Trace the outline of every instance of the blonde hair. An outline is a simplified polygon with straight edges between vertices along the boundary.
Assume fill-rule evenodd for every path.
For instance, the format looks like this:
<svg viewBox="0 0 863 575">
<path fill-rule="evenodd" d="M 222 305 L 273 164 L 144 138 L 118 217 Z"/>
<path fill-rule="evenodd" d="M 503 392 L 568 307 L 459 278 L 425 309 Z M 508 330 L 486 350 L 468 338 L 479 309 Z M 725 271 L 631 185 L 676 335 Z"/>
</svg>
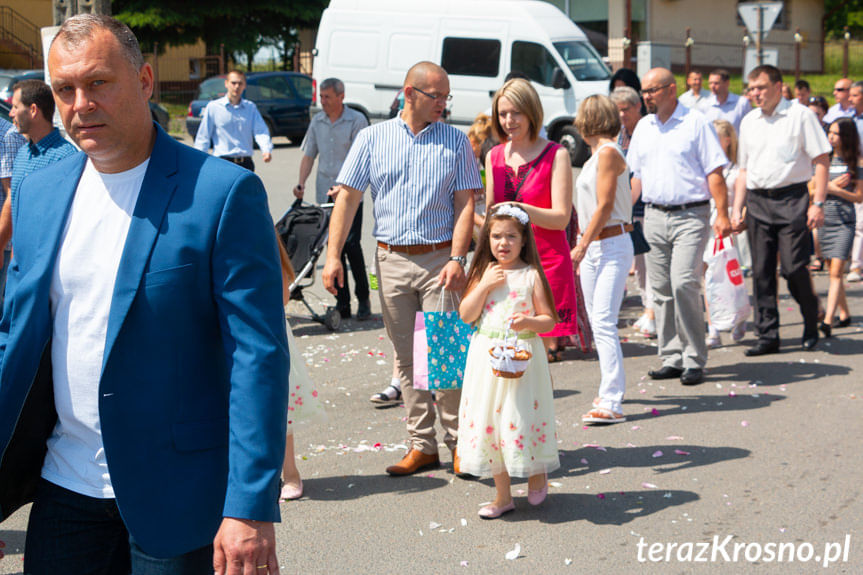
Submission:
<svg viewBox="0 0 863 575">
<path fill-rule="evenodd" d="M 529 81 L 519 78 L 515 78 L 506 82 L 495 94 L 492 107 L 492 124 L 496 137 L 502 142 L 508 141 L 508 136 L 499 122 L 499 99 L 505 97 L 515 106 L 517 110 L 528 118 L 530 124 L 529 135 L 531 141 L 535 141 L 538 137 L 543 121 L 543 111 L 539 96 Z"/>
<path fill-rule="evenodd" d="M 732 164 L 736 164 L 738 147 L 738 138 L 735 130 L 732 124 L 726 120 L 718 119 L 713 121 L 713 124 L 718 136 L 724 136 L 729 137 L 730 141 L 728 150 L 723 150 L 726 154 L 728 159 Z"/>
<path fill-rule="evenodd" d="M 593 95 L 586 98 L 578 108 L 574 122 L 575 127 L 583 137 L 605 136 L 613 139 L 620 131 L 620 118 L 618 109 L 611 99 L 603 95 Z"/>
</svg>

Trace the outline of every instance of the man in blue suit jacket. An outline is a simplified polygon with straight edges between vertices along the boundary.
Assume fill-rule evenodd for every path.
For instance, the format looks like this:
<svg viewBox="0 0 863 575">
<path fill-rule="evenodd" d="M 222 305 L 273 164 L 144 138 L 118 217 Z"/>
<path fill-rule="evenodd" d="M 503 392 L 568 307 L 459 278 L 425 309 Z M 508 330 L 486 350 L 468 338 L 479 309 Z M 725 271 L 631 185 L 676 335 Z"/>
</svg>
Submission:
<svg viewBox="0 0 863 575">
<path fill-rule="evenodd" d="M 147 566 L 147 573 L 224 573 L 277 573 L 273 522 L 280 520 L 277 501 L 286 425 L 288 358 L 277 245 L 263 185 L 253 173 L 175 142 L 151 122 L 148 105 L 154 78 L 130 29 L 112 18 L 88 15 L 66 21 L 48 52 L 51 84 L 66 130 L 83 151 L 27 177 L 22 184 L 13 220 L 14 248 L 0 335 L 0 519 L 32 499 L 23 569 L 31 574 L 127 573 Z"/>
</svg>

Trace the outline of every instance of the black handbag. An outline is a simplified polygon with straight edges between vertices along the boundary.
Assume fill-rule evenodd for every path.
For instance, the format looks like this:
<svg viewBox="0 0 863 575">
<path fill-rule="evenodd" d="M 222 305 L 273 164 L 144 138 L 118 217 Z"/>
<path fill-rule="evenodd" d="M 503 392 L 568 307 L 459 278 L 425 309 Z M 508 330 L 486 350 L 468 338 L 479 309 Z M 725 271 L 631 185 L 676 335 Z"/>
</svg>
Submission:
<svg viewBox="0 0 863 575">
<path fill-rule="evenodd" d="M 648 252 L 651 248 L 644 235 L 640 221 L 635 220 L 632 224 L 633 228 L 630 235 L 633 245 L 634 255 L 639 255 Z"/>
</svg>

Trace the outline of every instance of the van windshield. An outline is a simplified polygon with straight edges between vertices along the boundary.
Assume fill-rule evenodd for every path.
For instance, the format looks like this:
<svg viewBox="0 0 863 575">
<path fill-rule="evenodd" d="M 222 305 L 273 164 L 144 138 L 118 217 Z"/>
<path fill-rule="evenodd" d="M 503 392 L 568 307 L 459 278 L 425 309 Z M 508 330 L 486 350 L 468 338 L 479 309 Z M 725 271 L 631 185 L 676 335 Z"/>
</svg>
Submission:
<svg viewBox="0 0 863 575">
<path fill-rule="evenodd" d="M 611 72 L 602 61 L 595 49 L 586 42 L 574 41 L 553 42 L 553 44 L 578 81 L 609 80 Z"/>
</svg>

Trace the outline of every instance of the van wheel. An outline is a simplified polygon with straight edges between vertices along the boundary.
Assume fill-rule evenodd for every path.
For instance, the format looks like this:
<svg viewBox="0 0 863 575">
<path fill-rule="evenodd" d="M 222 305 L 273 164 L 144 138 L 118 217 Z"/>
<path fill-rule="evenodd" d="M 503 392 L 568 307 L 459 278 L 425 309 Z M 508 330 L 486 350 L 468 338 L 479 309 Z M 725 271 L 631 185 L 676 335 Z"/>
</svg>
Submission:
<svg viewBox="0 0 863 575">
<path fill-rule="evenodd" d="M 590 148 L 584 141 L 576 129 L 572 126 L 564 126 L 559 133 L 559 143 L 565 147 L 570 155 L 573 167 L 581 168 L 590 156 Z"/>
</svg>

